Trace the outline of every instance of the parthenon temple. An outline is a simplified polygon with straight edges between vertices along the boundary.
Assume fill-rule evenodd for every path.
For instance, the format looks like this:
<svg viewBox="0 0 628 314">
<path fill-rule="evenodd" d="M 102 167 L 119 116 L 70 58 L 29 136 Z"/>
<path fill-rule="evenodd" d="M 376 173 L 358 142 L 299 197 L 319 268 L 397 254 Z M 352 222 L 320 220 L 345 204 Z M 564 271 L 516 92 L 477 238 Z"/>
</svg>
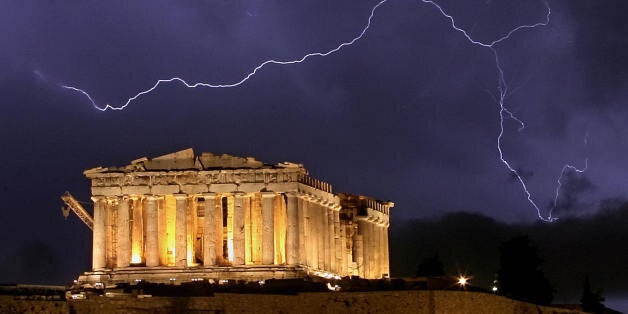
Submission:
<svg viewBox="0 0 628 314">
<path fill-rule="evenodd" d="M 388 227 L 390 210 L 395 204 L 359 195 L 334 193 L 330 184 L 310 177 L 303 165 L 287 162 L 269 165 L 255 159 L 208 153 L 196 155 L 192 149 L 188 149 L 154 158 L 140 158 L 123 167 L 100 167 L 87 170 L 83 173 L 91 182 L 91 191 L 94 204 L 92 270 L 78 277 L 80 282 L 112 284 L 145 280 L 152 282 L 183 282 L 198 279 L 231 279 L 255 281 L 276 278 L 300 278 L 313 275 L 325 278 L 353 276 L 371 279 L 389 277 Z"/>
</svg>

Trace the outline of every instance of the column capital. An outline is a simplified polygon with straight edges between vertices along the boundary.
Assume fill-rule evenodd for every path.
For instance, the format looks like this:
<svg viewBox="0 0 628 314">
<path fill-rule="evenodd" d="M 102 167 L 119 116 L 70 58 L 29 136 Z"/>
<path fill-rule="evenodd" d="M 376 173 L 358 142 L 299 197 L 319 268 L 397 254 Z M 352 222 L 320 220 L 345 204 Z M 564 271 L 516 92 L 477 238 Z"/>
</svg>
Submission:
<svg viewBox="0 0 628 314">
<path fill-rule="evenodd" d="M 107 196 L 105 199 L 106 203 L 110 205 L 117 205 L 119 202 L 119 197 L 117 196 Z"/>
<path fill-rule="evenodd" d="M 95 195 L 91 196 L 92 201 L 95 202 L 101 202 L 106 200 L 106 196 L 98 195 Z"/>
<path fill-rule="evenodd" d="M 201 196 L 205 198 L 213 198 L 217 196 L 217 194 L 212 192 L 208 192 L 204 193 L 201 193 Z"/>
<path fill-rule="evenodd" d="M 301 198 L 301 199 L 309 201 L 312 200 L 312 196 L 308 194 L 303 192 L 299 192 L 298 194 L 297 192 L 297 197 Z"/>
<path fill-rule="evenodd" d="M 332 210 L 333 211 L 340 211 L 341 207 L 339 204 L 332 202 L 328 201 L 324 201 L 326 202 L 323 202 L 323 206 L 324 206 Z"/>
<path fill-rule="evenodd" d="M 145 196 L 143 197 L 150 201 L 154 201 L 158 199 L 158 196 L 151 194 L 146 194 L 142 196 Z"/>
<path fill-rule="evenodd" d="M 276 193 L 275 192 L 267 191 L 262 191 L 264 192 L 260 192 L 263 198 L 264 196 L 264 198 L 275 197 L 276 195 Z"/>
<path fill-rule="evenodd" d="M 237 197 L 242 197 L 246 195 L 246 193 L 242 191 L 236 191 L 232 192 L 233 195 Z"/>
<path fill-rule="evenodd" d="M 145 198 L 145 195 L 131 194 L 133 195 L 128 195 L 127 198 L 133 200 L 141 200 L 144 196 Z"/>
<path fill-rule="evenodd" d="M 174 195 L 173 193 L 174 198 L 178 200 L 180 200 L 187 199 L 188 195 L 188 194 L 179 193 L 175 193 Z"/>
</svg>

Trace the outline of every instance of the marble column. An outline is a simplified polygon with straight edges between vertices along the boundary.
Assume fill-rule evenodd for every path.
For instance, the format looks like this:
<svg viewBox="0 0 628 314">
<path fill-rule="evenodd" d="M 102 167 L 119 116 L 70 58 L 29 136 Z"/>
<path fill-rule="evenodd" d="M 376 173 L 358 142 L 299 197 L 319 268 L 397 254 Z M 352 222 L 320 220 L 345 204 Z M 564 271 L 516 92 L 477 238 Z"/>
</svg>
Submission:
<svg viewBox="0 0 628 314">
<path fill-rule="evenodd" d="M 175 266 L 182 267 L 187 267 L 187 219 L 187 194 L 174 194 L 176 201 L 175 235 Z"/>
<path fill-rule="evenodd" d="M 341 232 L 340 223 L 339 210 L 335 208 L 332 210 L 333 220 L 333 227 L 334 233 L 333 231 L 334 254 L 335 258 L 333 272 L 337 274 L 342 274 L 343 272 L 342 268 L 343 262 L 343 252 L 341 246 L 341 236 L 340 238 Z"/>
<path fill-rule="evenodd" d="M 93 196 L 92 199 L 94 203 L 94 213 L 93 218 L 94 222 L 93 231 L 93 239 L 92 266 L 93 270 L 102 269 L 106 267 L 106 246 L 105 248 L 106 238 L 105 222 L 106 216 L 105 208 L 106 204 L 106 198 L 99 196 Z"/>
<path fill-rule="evenodd" d="M 234 236 L 234 258 L 233 265 L 245 265 L 245 221 L 244 204 L 244 200 L 245 196 L 243 192 L 237 192 L 233 195 L 235 196 L 234 213 L 234 224 L 233 228 Z"/>
<path fill-rule="evenodd" d="M 327 259 L 327 272 L 334 272 L 335 268 L 335 253 L 334 230 L 334 225 L 333 212 L 332 208 L 328 207 L 330 204 L 324 206 L 327 222 L 326 235 L 325 235 L 327 243 L 327 248 L 328 254 L 326 255 Z"/>
<path fill-rule="evenodd" d="M 384 254 L 383 267 L 383 273 L 390 277 L 389 257 L 388 228 L 388 223 L 386 223 L 382 229 L 383 229 L 382 236 L 382 249 Z"/>
<path fill-rule="evenodd" d="M 106 268 L 111 268 L 115 267 L 116 263 L 116 250 L 117 244 L 116 242 L 117 238 L 116 225 L 116 221 L 114 221 L 114 209 L 117 205 L 117 198 L 108 198 L 105 205 L 105 245 L 106 249 L 105 258 L 105 262 Z"/>
<path fill-rule="evenodd" d="M 366 245 L 364 245 L 366 240 L 366 234 L 367 222 L 363 218 L 359 218 L 358 223 L 358 228 L 357 232 L 354 236 L 353 254 L 356 264 L 358 275 L 363 278 L 366 278 L 365 259 L 367 253 L 365 249 Z"/>
<path fill-rule="evenodd" d="M 250 241 L 251 245 L 251 259 L 252 263 L 258 265 L 262 264 L 263 260 L 262 250 L 263 220 L 262 209 L 263 207 L 261 194 L 257 193 L 253 193 L 250 198 L 250 217 L 251 237 Z"/>
<path fill-rule="evenodd" d="M 375 224 L 371 221 L 367 221 L 367 229 L 368 247 L 367 252 L 369 253 L 365 255 L 365 259 L 367 264 L 367 274 L 368 278 L 375 278 L 376 269 L 375 271 L 376 263 L 377 253 L 375 249 Z"/>
<path fill-rule="evenodd" d="M 216 238 L 215 234 L 216 230 L 215 225 L 216 206 L 215 202 L 215 198 L 216 198 L 214 193 L 208 193 L 203 195 L 204 199 L 204 211 L 203 242 L 203 262 L 204 266 L 211 266 L 215 265 L 216 261 Z"/>
<path fill-rule="evenodd" d="M 304 240 L 306 253 L 305 254 L 305 264 L 310 268 L 314 269 L 317 262 L 315 252 L 317 246 L 314 234 L 315 227 L 314 222 L 312 215 L 314 208 L 308 197 L 304 197 L 302 203 L 304 219 Z"/>
<path fill-rule="evenodd" d="M 325 227 L 327 220 L 324 208 L 317 199 L 314 204 L 316 209 L 314 218 L 317 223 L 317 227 L 315 235 L 317 242 L 317 248 L 318 270 L 326 270 L 326 253 L 325 249 L 326 245 L 326 240 Z"/>
<path fill-rule="evenodd" d="M 306 221 L 304 203 L 305 205 L 305 201 L 300 195 L 297 200 L 298 232 L 297 236 L 298 240 L 297 242 L 298 248 L 298 264 L 307 265 L 307 257 L 306 259 L 307 245 L 305 239 L 306 234 L 305 227 Z"/>
<path fill-rule="evenodd" d="M 353 247 L 353 243 L 347 240 L 349 230 L 353 229 L 353 225 L 344 224 L 344 229 L 342 232 L 342 246 L 344 261 L 343 266 L 344 272 L 344 276 L 354 275 L 353 268 L 353 252 L 352 254 Z"/>
<path fill-rule="evenodd" d="M 272 265 L 274 262 L 274 206 L 275 192 L 262 192 L 262 214 L 263 218 L 262 225 L 262 263 L 265 265 Z"/>
<path fill-rule="evenodd" d="M 286 263 L 289 265 L 293 265 L 298 264 L 299 256 L 299 249 L 298 226 L 299 225 L 297 204 L 297 198 L 295 193 L 286 193 L 287 202 L 286 207 L 287 223 L 286 246 Z"/>
<path fill-rule="evenodd" d="M 373 222 L 373 262 L 374 260 L 373 267 L 373 278 L 382 278 L 382 266 L 381 262 L 382 258 L 382 251 L 379 245 L 381 238 L 380 232 L 379 221 L 375 221 L 377 222 Z"/>
<path fill-rule="evenodd" d="M 146 233 L 146 251 L 145 255 L 146 261 L 146 267 L 152 267 L 159 266 L 158 228 L 158 222 L 157 199 L 154 195 L 146 195 L 146 228 L 145 226 Z"/>
<path fill-rule="evenodd" d="M 317 205 L 313 201 L 313 199 L 307 198 L 307 217 L 308 221 L 307 236 L 308 244 L 311 244 L 309 254 L 310 266 L 314 269 L 318 269 L 319 265 L 318 255 L 319 243 L 318 232 L 319 224 L 318 213 L 318 209 Z"/>
<path fill-rule="evenodd" d="M 118 199 L 117 220 L 117 254 L 116 267 L 129 267 L 131 259 L 131 241 L 130 236 L 129 213 L 129 200 L 128 196 L 123 196 Z"/>
<path fill-rule="evenodd" d="M 377 249 L 377 238 L 378 240 L 377 231 L 377 227 L 376 222 L 371 221 L 371 236 L 370 234 L 371 240 L 371 248 L 370 246 L 371 254 L 372 265 L 370 268 L 371 274 L 371 278 L 377 278 L 381 277 L 378 275 L 379 267 L 378 269 L 379 263 L 379 252 Z"/>
<path fill-rule="evenodd" d="M 226 223 L 223 219 L 223 195 L 218 195 L 215 200 L 216 204 L 214 210 L 214 216 L 215 224 L 214 228 L 216 240 L 216 246 L 215 250 L 216 254 L 216 263 L 220 265 L 225 265 L 224 246 L 225 239 L 224 236 L 224 226 Z"/>
</svg>

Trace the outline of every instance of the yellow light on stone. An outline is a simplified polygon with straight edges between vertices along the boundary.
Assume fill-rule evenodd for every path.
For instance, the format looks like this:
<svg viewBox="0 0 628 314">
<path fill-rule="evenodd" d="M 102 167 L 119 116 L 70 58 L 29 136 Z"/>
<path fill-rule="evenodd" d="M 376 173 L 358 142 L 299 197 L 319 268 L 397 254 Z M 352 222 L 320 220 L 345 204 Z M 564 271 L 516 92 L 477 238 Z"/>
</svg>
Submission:
<svg viewBox="0 0 628 314">
<path fill-rule="evenodd" d="M 235 260 L 234 251 L 234 229 L 233 231 L 234 223 L 234 216 L 233 218 L 235 207 L 235 197 L 229 194 L 227 205 L 228 205 L 227 220 L 227 249 L 228 247 L 227 257 L 230 262 L 232 262 Z"/>
<path fill-rule="evenodd" d="M 142 262 L 143 236 L 144 236 L 143 229 L 143 218 L 142 203 L 141 199 L 137 198 L 132 198 L 132 221 L 131 228 L 132 248 L 131 263 L 137 264 Z"/>
<path fill-rule="evenodd" d="M 133 253 L 132 256 L 131 263 L 136 264 L 138 264 L 142 262 L 141 257 L 139 254 L 135 253 Z"/>
<path fill-rule="evenodd" d="M 165 197 L 166 215 L 166 243 L 167 247 L 166 254 L 167 266 L 175 266 L 175 253 L 176 241 L 175 237 L 176 219 L 176 199 L 172 195 L 168 195 Z"/>
<path fill-rule="evenodd" d="M 280 195 L 275 196 L 274 209 L 273 208 L 274 213 L 273 215 L 274 221 L 274 250 L 275 254 L 274 259 L 274 264 L 284 264 L 286 261 L 286 252 L 285 248 L 287 228 L 287 219 L 286 204 L 283 197 Z"/>
<path fill-rule="evenodd" d="M 194 198 L 188 206 L 186 221 L 187 222 L 186 229 L 186 239 L 187 255 L 186 257 L 188 266 L 196 266 L 195 259 L 194 235 L 196 232 L 197 204 L 196 198 Z"/>
</svg>

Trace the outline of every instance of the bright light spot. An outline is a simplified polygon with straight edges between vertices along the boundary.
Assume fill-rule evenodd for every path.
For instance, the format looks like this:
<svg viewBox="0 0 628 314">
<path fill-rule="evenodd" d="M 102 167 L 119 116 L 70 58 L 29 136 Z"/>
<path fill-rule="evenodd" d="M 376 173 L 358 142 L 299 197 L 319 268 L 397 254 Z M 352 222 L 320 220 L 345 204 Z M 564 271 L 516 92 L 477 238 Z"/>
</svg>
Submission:
<svg viewBox="0 0 628 314">
<path fill-rule="evenodd" d="M 138 264 L 142 262 L 142 260 L 140 254 L 136 252 L 135 251 L 132 255 L 132 258 L 131 263 L 134 264 Z"/>
<path fill-rule="evenodd" d="M 327 285 L 328 290 L 333 291 L 340 291 L 340 286 L 336 285 L 333 285 L 332 287 L 331 283 L 328 282 Z"/>
<path fill-rule="evenodd" d="M 71 294 L 71 299 L 79 299 L 81 300 L 86 299 L 86 295 L 84 293 L 81 293 L 77 294 Z"/>
<path fill-rule="evenodd" d="M 459 276 L 457 281 L 458 285 L 462 286 L 463 287 L 467 285 L 468 283 L 469 278 L 468 278 L 464 276 Z"/>
<path fill-rule="evenodd" d="M 498 291 L 498 287 L 497 286 L 493 286 L 491 290 L 492 290 L 492 292 L 496 293 Z"/>
</svg>

